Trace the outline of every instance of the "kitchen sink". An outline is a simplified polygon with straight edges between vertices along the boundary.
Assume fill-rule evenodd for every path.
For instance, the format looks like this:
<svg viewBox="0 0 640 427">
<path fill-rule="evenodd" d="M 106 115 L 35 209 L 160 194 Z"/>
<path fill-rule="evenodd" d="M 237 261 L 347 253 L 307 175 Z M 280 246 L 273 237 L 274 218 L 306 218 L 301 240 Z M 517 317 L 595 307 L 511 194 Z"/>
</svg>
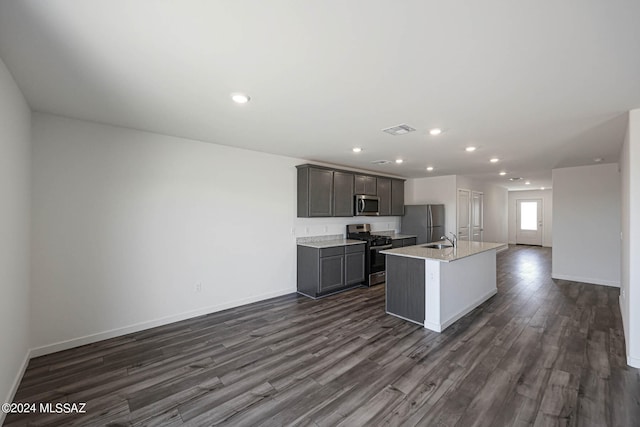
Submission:
<svg viewBox="0 0 640 427">
<path fill-rule="evenodd" d="M 423 246 L 424 248 L 439 249 L 445 249 L 453 247 L 451 246 L 453 245 L 436 243 L 434 244 L 428 244 Z"/>
</svg>

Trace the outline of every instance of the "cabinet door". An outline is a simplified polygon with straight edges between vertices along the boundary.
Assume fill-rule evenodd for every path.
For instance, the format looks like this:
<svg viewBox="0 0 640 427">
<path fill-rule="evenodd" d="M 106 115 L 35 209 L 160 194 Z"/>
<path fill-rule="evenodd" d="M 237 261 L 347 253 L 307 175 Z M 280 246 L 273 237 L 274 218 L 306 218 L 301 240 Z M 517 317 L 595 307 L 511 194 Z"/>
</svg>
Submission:
<svg viewBox="0 0 640 427">
<path fill-rule="evenodd" d="M 403 241 L 403 245 L 404 247 L 409 246 L 413 246 L 417 244 L 417 240 L 414 236 L 414 238 L 406 238 L 401 241 Z"/>
<path fill-rule="evenodd" d="M 354 213 L 354 174 L 337 171 L 334 171 L 333 178 L 333 187 L 334 191 L 333 198 L 333 216 L 353 217 Z"/>
<path fill-rule="evenodd" d="M 393 239 L 392 242 L 392 248 L 396 248 L 403 247 L 403 239 Z"/>
<path fill-rule="evenodd" d="M 379 206 L 379 216 L 391 216 L 391 179 L 383 178 L 377 178 L 377 195 L 380 199 Z"/>
<path fill-rule="evenodd" d="M 459 240 L 470 240 L 470 225 L 471 221 L 470 208 L 470 190 L 462 189 L 458 189 L 457 204 L 457 236 Z"/>
<path fill-rule="evenodd" d="M 471 191 L 471 240 L 476 241 L 483 241 L 483 193 L 481 192 Z"/>
<path fill-rule="evenodd" d="M 400 180 L 393 179 L 391 182 L 391 215 L 396 216 L 404 216 L 404 181 Z"/>
<path fill-rule="evenodd" d="M 351 253 L 345 253 L 345 284 L 350 285 L 364 282 L 365 278 L 365 254 L 364 249 L 360 251 Z"/>
<path fill-rule="evenodd" d="M 344 287 L 344 255 L 335 255 L 337 256 L 332 256 L 320 258 L 320 280 L 319 285 L 321 293 L 338 290 Z"/>
<path fill-rule="evenodd" d="M 376 178 L 372 176 L 360 175 L 355 175 L 355 194 L 360 194 L 371 195 L 375 196 L 377 194 L 376 183 Z"/>
<path fill-rule="evenodd" d="M 327 217 L 332 216 L 333 211 L 332 206 L 333 180 L 333 171 L 331 170 L 309 168 L 309 181 L 308 185 L 309 197 L 309 217 Z"/>
</svg>

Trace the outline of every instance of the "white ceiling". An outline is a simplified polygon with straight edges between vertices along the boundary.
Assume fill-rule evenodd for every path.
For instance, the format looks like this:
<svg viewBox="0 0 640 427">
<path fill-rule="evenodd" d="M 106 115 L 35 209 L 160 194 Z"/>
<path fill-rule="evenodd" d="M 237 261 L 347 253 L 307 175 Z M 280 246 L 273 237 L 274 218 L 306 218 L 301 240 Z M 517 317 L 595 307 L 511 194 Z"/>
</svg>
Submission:
<svg viewBox="0 0 640 427">
<path fill-rule="evenodd" d="M 640 2 L 631 0 L 486 1 L 377 0 L 343 1 L 79 0 L 0 0 L 0 53 L 33 110 L 407 177 L 461 174 L 507 184 L 496 172 L 502 169 L 532 181 L 531 187 L 550 186 L 552 168 L 592 164 L 596 156 L 615 163 L 626 129 L 626 111 L 640 106 Z M 405 136 L 391 136 L 380 130 L 404 122 L 418 130 Z M 251 95 L 252 101 L 244 106 L 231 103 L 230 93 L 239 91 Z M 372 160 L 403 158 L 405 163 L 374 166 Z M 436 138 L 427 134 L 430 127 L 442 127 L 446 132 Z M 473 144 L 479 149 L 467 154 L 463 147 Z M 488 162 L 493 155 L 502 159 L 497 165 Z M 363 153 L 351 153 L 354 146 L 363 147 Z M 435 172 L 425 172 L 428 165 L 435 166 Z"/>
</svg>

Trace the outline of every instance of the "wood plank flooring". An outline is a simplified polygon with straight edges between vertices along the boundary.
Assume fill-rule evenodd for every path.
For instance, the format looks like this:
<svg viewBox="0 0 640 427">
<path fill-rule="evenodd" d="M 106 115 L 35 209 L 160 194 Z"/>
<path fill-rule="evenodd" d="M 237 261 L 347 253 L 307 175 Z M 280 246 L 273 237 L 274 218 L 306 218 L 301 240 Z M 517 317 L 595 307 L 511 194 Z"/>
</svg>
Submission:
<svg viewBox="0 0 640 427">
<path fill-rule="evenodd" d="M 640 373 L 626 365 L 623 333 L 618 302 L 619 289 L 550 279 L 551 251 L 546 248 L 513 246 L 498 255 L 498 294 L 439 335 L 384 313 L 384 286 L 354 290 L 316 301 L 293 294 L 33 359 L 29 365 L 16 395 L 15 402 L 87 402 L 87 414 L 9 414 L 4 425 L 210 426 L 215 425 L 252 426 L 359 426 L 363 425 L 442 426 L 636 426 L 640 425 Z"/>
</svg>

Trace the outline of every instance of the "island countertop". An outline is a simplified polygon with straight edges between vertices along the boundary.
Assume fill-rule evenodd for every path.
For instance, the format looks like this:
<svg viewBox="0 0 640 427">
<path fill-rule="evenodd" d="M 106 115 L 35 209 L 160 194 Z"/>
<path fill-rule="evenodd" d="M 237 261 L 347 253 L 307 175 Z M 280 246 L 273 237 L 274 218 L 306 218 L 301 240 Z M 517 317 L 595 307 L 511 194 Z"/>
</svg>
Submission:
<svg viewBox="0 0 640 427">
<path fill-rule="evenodd" d="M 386 250 L 379 252 L 386 255 L 390 255 L 421 259 L 429 259 L 444 262 L 451 262 L 483 252 L 508 246 L 504 243 L 485 242 L 467 241 L 458 241 L 456 247 L 441 249 L 426 248 L 424 244 Z M 449 243 L 444 241 L 432 243 Z"/>
</svg>

